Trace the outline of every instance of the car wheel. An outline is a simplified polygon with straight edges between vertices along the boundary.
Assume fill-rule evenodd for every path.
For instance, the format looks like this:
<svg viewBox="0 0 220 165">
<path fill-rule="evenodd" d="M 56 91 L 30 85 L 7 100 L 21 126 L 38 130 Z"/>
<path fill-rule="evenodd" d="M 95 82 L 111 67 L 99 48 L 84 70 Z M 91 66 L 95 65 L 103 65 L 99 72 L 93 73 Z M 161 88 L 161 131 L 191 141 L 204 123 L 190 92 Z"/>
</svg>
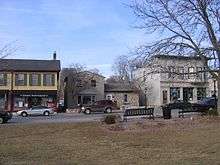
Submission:
<svg viewBox="0 0 220 165">
<path fill-rule="evenodd" d="M 47 111 L 45 111 L 44 114 L 44 116 L 49 116 L 51 114 Z"/>
<path fill-rule="evenodd" d="M 85 112 L 85 114 L 90 114 L 91 112 L 91 110 L 90 109 L 86 109 Z"/>
<path fill-rule="evenodd" d="M 105 112 L 107 113 L 111 113 L 112 111 L 113 110 L 109 107 L 110 108 L 106 108 Z"/>
<path fill-rule="evenodd" d="M 0 118 L 0 124 L 3 124 L 4 123 L 4 119 L 1 117 Z"/>
<path fill-rule="evenodd" d="M 26 112 L 22 112 L 21 115 L 23 117 L 27 117 L 28 114 Z"/>
</svg>

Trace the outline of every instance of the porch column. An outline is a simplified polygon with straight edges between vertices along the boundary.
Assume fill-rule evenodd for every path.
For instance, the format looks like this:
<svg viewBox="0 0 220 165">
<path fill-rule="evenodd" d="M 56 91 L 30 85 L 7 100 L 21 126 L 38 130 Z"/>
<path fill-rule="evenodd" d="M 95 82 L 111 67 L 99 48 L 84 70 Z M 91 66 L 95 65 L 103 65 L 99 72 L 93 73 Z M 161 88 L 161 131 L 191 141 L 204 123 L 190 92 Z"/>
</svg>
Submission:
<svg viewBox="0 0 220 165">
<path fill-rule="evenodd" d="M 180 87 L 180 100 L 183 100 L 183 87 Z"/>
<path fill-rule="evenodd" d="M 195 86 L 193 89 L 193 102 L 197 102 L 198 101 L 197 98 L 197 88 Z"/>
</svg>

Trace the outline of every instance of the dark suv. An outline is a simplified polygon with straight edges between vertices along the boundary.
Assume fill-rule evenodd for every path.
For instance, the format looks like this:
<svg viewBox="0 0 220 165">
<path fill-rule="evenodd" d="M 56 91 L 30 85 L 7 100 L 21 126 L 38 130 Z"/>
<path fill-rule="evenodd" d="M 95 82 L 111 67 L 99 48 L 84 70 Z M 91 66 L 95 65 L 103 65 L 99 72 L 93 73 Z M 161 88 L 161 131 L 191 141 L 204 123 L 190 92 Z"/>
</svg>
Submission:
<svg viewBox="0 0 220 165">
<path fill-rule="evenodd" d="M 11 119 L 12 117 L 12 113 L 1 110 L 0 111 L 0 124 L 7 123 L 7 121 Z"/>
<path fill-rule="evenodd" d="M 90 114 L 92 112 L 100 112 L 109 113 L 113 112 L 111 111 L 118 108 L 117 107 L 116 103 L 112 102 L 114 101 L 108 100 L 99 100 L 101 101 L 97 101 L 89 105 L 83 106 L 81 108 L 82 112 L 84 112 L 86 114 Z"/>
</svg>

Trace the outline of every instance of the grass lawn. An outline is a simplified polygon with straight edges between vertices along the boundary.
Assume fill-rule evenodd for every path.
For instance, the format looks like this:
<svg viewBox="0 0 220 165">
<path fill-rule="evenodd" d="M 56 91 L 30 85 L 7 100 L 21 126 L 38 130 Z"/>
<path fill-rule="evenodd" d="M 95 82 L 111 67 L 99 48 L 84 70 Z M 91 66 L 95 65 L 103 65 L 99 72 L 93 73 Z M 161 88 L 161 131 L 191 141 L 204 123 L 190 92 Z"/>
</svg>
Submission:
<svg viewBox="0 0 220 165">
<path fill-rule="evenodd" d="M 0 164 L 29 164 L 34 165 L 49 164 L 74 164 L 97 165 L 136 164 L 141 165 L 152 164 L 156 164 L 160 165 L 165 164 L 196 164 L 201 165 L 216 164 L 220 164 L 220 118 L 204 118 L 195 120 L 185 119 L 180 119 L 167 121 L 160 119 L 153 121 L 136 121 L 108 126 L 100 123 L 86 123 L 76 124 L 70 123 L 48 124 L 18 125 L 14 125 L 10 124 L 0 125 Z"/>
</svg>

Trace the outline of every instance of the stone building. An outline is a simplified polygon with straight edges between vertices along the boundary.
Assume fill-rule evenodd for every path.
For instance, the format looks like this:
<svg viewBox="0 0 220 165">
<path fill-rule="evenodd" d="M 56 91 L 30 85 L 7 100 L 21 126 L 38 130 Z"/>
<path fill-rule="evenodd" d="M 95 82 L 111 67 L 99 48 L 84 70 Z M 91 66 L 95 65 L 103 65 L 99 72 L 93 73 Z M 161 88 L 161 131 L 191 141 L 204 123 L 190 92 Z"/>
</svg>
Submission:
<svg viewBox="0 0 220 165">
<path fill-rule="evenodd" d="M 88 71 L 81 71 L 75 72 L 73 69 L 69 68 L 64 68 L 61 73 L 61 83 L 60 81 L 61 86 L 60 93 L 61 97 L 63 96 L 65 108 L 73 108 L 79 105 L 87 104 L 92 103 L 98 100 L 103 100 L 104 98 L 104 87 L 105 77 L 99 74 Z"/>
<path fill-rule="evenodd" d="M 121 107 L 125 105 L 138 106 L 139 106 L 139 91 L 135 86 L 130 84 L 131 83 L 107 83 L 109 84 L 105 84 L 105 97 L 107 100 L 111 100 L 116 102 L 118 107 Z"/>
<path fill-rule="evenodd" d="M 171 56 L 163 55 L 158 55 L 153 58 L 151 62 L 144 67 L 136 69 L 133 73 L 133 76 L 135 80 L 141 87 L 143 93 L 141 98 L 142 104 L 150 106 L 160 106 L 167 103 L 171 102 L 175 100 L 182 100 L 192 102 L 196 102 L 204 97 L 209 96 L 212 94 L 209 87 L 210 86 L 209 81 L 208 75 L 205 71 L 205 63 L 207 62 L 198 57 Z"/>
</svg>

